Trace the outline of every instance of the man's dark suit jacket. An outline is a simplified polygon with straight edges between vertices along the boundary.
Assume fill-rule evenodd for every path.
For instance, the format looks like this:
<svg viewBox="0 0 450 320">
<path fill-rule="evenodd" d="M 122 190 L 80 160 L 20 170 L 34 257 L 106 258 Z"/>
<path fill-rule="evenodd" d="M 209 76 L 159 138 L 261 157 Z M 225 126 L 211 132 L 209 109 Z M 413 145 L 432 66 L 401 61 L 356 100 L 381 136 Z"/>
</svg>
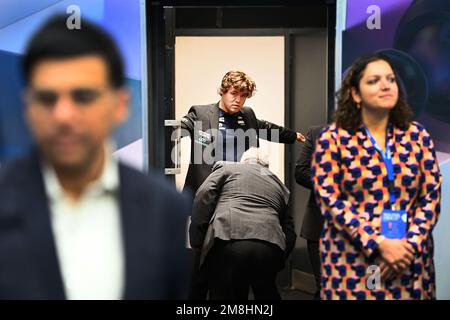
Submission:
<svg viewBox="0 0 450 320">
<path fill-rule="evenodd" d="M 219 103 L 197 106 L 192 106 L 187 115 L 183 117 L 181 125 L 182 129 L 186 130 L 189 134 L 184 133 L 183 136 L 191 135 L 191 159 L 186 178 L 184 189 L 188 189 L 194 195 L 199 187 L 211 172 L 213 163 L 205 163 L 202 156 L 200 163 L 194 163 L 195 155 L 203 155 L 203 153 L 208 146 L 215 143 L 215 138 L 212 134 L 208 140 L 208 135 L 201 132 L 206 133 L 212 129 L 218 130 L 219 120 Z M 258 137 L 271 141 L 277 138 L 271 130 L 278 130 L 280 143 L 294 143 L 296 140 L 296 132 L 274 124 L 267 121 L 257 119 L 253 110 L 249 107 L 243 107 L 240 111 L 245 124 L 245 130 L 254 129 L 256 133 L 256 137 L 252 134 L 246 149 L 259 146 Z M 267 136 L 259 135 L 259 129 L 264 129 L 269 130 Z M 201 126 L 197 128 L 194 124 L 201 121 Z M 210 153 L 207 149 L 205 153 Z"/>
<path fill-rule="evenodd" d="M 124 299 L 176 299 L 185 298 L 187 279 L 187 251 L 185 247 L 186 221 L 191 209 L 191 199 L 182 196 L 161 177 L 151 174 L 147 176 L 120 163 L 119 168 L 120 185 L 118 195 L 121 214 L 125 267 Z M 52 231 L 48 204 L 42 175 L 37 154 L 33 153 L 27 157 L 3 166 L 0 171 L 0 299 L 66 299 Z"/>
<path fill-rule="evenodd" d="M 257 164 L 248 164 L 218 161 L 214 166 L 213 171 L 199 189 L 194 200 L 192 219 L 189 231 L 191 247 L 204 249 L 203 256 L 212 247 L 214 238 L 218 238 L 226 241 L 248 239 L 257 239 L 269 242 L 284 248 L 286 259 L 291 252 L 296 240 L 293 219 L 288 209 L 290 192 L 282 182 L 269 169 Z"/>
<path fill-rule="evenodd" d="M 300 145 L 300 155 L 295 167 L 295 176 L 297 183 L 310 190 L 311 190 L 309 200 L 306 209 L 300 236 L 308 240 L 317 241 L 319 240 L 324 221 L 320 209 L 316 202 L 313 187 L 311 168 L 312 155 L 313 155 L 315 148 L 315 144 L 319 134 L 323 126 L 313 126 L 308 129 L 306 136 L 306 141 Z"/>
</svg>

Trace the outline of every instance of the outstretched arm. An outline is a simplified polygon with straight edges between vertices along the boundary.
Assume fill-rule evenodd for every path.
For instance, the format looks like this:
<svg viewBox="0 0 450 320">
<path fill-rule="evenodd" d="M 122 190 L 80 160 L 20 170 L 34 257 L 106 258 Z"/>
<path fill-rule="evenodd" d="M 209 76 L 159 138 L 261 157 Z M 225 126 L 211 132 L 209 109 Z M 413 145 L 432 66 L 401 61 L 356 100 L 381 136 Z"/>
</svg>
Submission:
<svg viewBox="0 0 450 320">
<path fill-rule="evenodd" d="M 261 120 L 257 120 L 259 130 L 267 130 L 267 134 L 261 135 L 259 136 L 262 138 L 269 141 L 276 141 L 282 143 L 294 143 L 295 141 L 304 142 L 305 138 L 303 134 L 299 133 L 287 128 L 277 125 L 265 120 Z"/>
</svg>

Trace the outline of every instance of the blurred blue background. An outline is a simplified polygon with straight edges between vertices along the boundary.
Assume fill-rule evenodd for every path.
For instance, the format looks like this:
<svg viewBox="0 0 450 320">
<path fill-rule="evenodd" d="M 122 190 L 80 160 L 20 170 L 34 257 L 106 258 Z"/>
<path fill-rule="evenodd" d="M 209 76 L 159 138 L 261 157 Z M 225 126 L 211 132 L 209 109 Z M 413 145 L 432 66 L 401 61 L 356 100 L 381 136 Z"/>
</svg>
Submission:
<svg viewBox="0 0 450 320">
<path fill-rule="evenodd" d="M 123 55 L 126 66 L 126 82 L 132 94 L 130 109 L 130 115 L 126 123 L 116 131 L 114 136 L 118 150 L 142 139 L 142 113 L 143 107 L 142 100 L 142 75 L 147 72 L 142 67 L 142 49 L 145 43 L 141 43 L 142 33 L 141 12 L 144 8 L 140 0 L 72 0 L 68 1 L 46 0 L 0 0 L 0 150 L 0 163 L 14 158 L 26 153 L 32 142 L 30 135 L 23 118 L 23 102 L 21 98 L 21 93 L 24 86 L 21 70 L 21 64 L 22 56 L 29 38 L 38 27 L 50 16 L 56 13 L 66 13 L 67 8 L 72 5 L 77 5 L 81 10 L 81 19 L 88 19 L 104 27 L 115 39 Z M 133 154 L 132 157 L 143 158 L 142 152 L 138 148 L 138 154 Z"/>
</svg>

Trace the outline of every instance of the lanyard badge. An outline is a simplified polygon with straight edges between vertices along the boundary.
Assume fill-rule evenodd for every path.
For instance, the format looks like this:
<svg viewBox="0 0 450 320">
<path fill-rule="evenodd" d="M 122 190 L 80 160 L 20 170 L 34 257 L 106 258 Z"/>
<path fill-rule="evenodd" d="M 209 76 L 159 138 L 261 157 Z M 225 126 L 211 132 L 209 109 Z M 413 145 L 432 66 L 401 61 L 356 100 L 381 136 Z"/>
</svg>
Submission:
<svg viewBox="0 0 450 320">
<path fill-rule="evenodd" d="M 389 200 L 391 205 L 391 209 L 394 209 L 395 203 L 396 202 L 395 189 L 394 183 L 395 179 L 393 165 L 392 160 L 392 156 L 389 144 L 386 138 L 386 152 L 381 149 L 378 145 L 373 137 L 367 127 L 364 127 L 366 132 L 375 148 L 381 155 L 387 171 L 389 184 L 389 196 L 390 194 Z"/>
<path fill-rule="evenodd" d="M 401 239 L 406 237 L 407 223 L 407 214 L 405 210 L 392 210 L 384 209 L 382 213 L 381 220 L 381 234 L 387 238 L 394 239 Z"/>
<path fill-rule="evenodd" d="M 391 206 L 391 210 L 384 209 L 381 218 L 381 234 L 387 238 L 396 239 L 401 239 L 406 236 L 407 222 L 407 215 L 405 210 L 395 210 L 395 205 L 396 199 L 394 182 L 395 178 L 393 166 L 391 150 L 387 138 L 386 141 L 386 152 L 383 151 L 377 144 L 375 140 L 367 128 L 365 126 L 365 130 L 375 148 L 381 155 L 388 174 L 389 188 L 389 201 Z"/>
</svg>

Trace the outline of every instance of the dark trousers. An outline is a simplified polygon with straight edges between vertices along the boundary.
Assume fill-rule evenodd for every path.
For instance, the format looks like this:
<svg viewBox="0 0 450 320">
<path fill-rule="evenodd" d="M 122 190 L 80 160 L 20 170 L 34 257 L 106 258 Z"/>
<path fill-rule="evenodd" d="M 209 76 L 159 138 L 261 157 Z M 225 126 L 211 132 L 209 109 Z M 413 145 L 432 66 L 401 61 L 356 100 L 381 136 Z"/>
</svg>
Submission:
<svg viewBox="0 0 450 320">
<path fill-rule="evenodd" d="M 204 268 L 200 268 L 200 251 L 193 250 L 193 265 L 190 279 L 188 297 L 189 300 L 206 300 L 208 291 L 208 282 L 207 275 Z"/>
<path fill-rule="evenodd" d="M 206 258 L 204 268 L 208 276 L 208 281 L 210 300 L 231 299 L 248 300 L 249 292 L 250 287 L 251 287 L 255 300 L 281 300 L 276 284 L 277 273 L 283 265 L 284 253 L 278 246 L 265 241 L 255 240 L 241 240 L 223 241 L 216 238 L 214 245 Z"/>
<path fill-rule="evenodd" d="M 307 240 L 307 244 L 308 254 L 312 267 L 316 285 L 316 291 L 314 295 L 314 300 L 319 300 L 320 298 L 321 275 L 321 265 L 319 247 L 319 241 L 317 241 Z"/>
</svg>

